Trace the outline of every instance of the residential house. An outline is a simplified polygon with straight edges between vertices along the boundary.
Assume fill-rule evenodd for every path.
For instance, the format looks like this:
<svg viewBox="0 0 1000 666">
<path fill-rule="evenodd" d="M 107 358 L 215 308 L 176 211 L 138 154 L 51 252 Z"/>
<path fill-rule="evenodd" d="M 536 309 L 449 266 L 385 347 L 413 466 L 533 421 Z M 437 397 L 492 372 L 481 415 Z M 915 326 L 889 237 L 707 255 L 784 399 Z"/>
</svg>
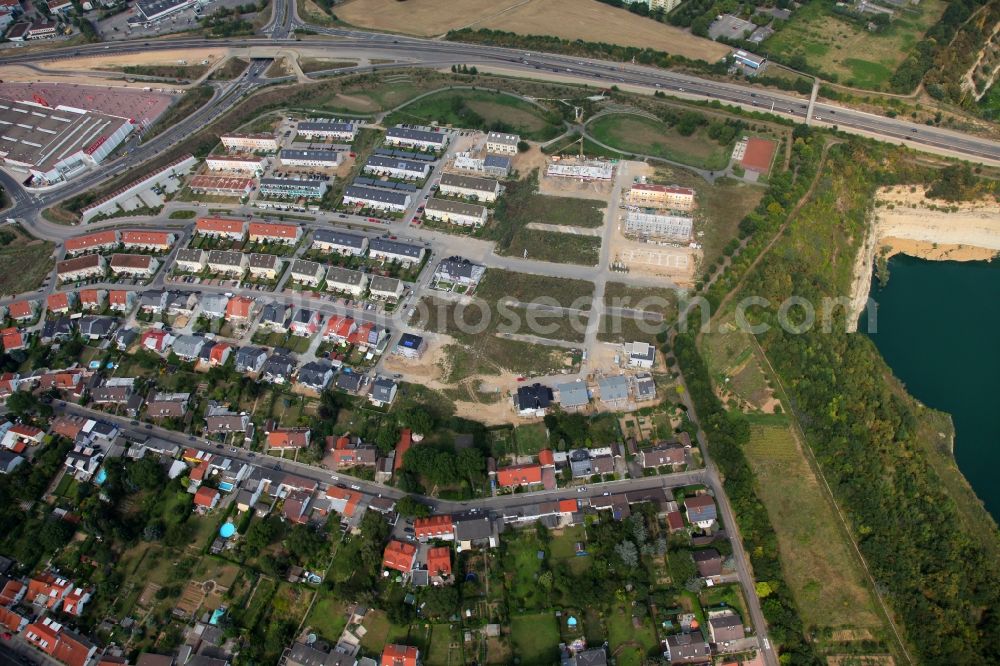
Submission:
<svg viewBox="0 0 1000 666">
<path fill-rule="evenodd" d="M 173 353 L 183 360 L 188 361 L 197 359 L 205 343 L 205 337 L 198 335 L 181 335 L 176 337 L 171 346 Z"/>
<path fill-rule="evenodd" d="M 317 649 L 317 644 L 308 645 L 297 642 L 290 648 L 286 649 L 281 662 L 285 666 L 358 666 L 359 662 L 355 656 L 335 649 L 328 651 Z M 375 662 L 371 660 L 371 666 L 375 666 Z"/>
<path fill-rule="evenodd" d="M 279 303 L 269 303 L 263 307 L 259 326 L 277 332 L 286 333 L 288 329 L 291 312 L 291 307 L 287 305 Z"/>
<path fill-rule="evenodd" d="M 171 341 L 172 337 L 164 329 L 154 328 L 143 332 L 140 338 L 140 345 L 143 349 L 147 349 L 159 353 L 164 352 Z"/>
<path fill-rule="evenodd" d="M 83 443 L 75 443 L 73 449 L 68 452 L 64 461 L 64 465 L 77 480 L 83 482 L 89 481 L 97 471 L 104 459 L 105 453 L 100 446 Z"/>
<path fill-rule="evenodd" d="M 251 222 L 249 226 L 249 238 L 251 242 L 274 242 L 286 244 L 295 244 L 301 239 L 302 229 L 298 225 L 292 224 L 267 223 L 263 222 Z"/>
<path fill-rule="evenodd" d="M 49 571 L 28 579 L 25 602 L 45 610 L 55 610 L 59 608 L 64 598 L 73 588 L 72 582 Z"/>
<path fill-rule="evenodd" d="M 332 458 L 335 468 L 341 468 L 359 466 L 374 466 L 377 461 L 377 450 L 374 446 L 364 445 L 359 439 L 346 435 L 335 437 L 331 436 L 327 438 L 328 455 Z"/>
<path fill-rule="evenodd" d="M 286 449 L 300 449 L 305 448 L 309 445 L 311 432 L 308 428 L 275 428 L 266 432 L 267 438 L 267 444 L 269 449 L 285 450 Z"/>
<path fill-rule="evenodd" d="M 93 403 L 97 405 L 110 405 L 124 404 L 131 397 L 133 390 L 132 385 L 122 384 L 117 385 L 106 385 L 95 388 L 91 390 L 91 398 Z"/>
<path fill-rule="evenodd" d="M 103 255 L 91 254 L 64 260 L 57 262 L 56 267 L 57 276 L 60 281 L 67 282 L 78 281 L 103 276 L 106 268 L 106 263 Z"/>
<path fill-rule="evenodd" d="M 656 468 L 669 465 L 675 468 L 685 464 L 686 462 L 686 452 L 684 447 L 674 444 L 664 442 L 660 442 L 651 449 L 644 449 L 639 452 L 639 459 L 643 468 Z"/>
<path fill-rule="evenodd" d="M 290 279 L 295 282 L 317 288 L 323 280 L 325 275 L 325 267 L 321 264 L 316 262 L 298 259 L 294 261 L 291 266 Z"/>
<path fill-rule="evenodd" d="M 229 306 L 230 297 L 225 294 L 209 293 L 202 298 L 200 315 L 213 319 L 221 319 L 225 317 Z"/>
<path fill-rule="evenodd" d="M 117 349 L 124 352 L 126 350 L 139 339 L 139 334 L 135 329 L 127 328 L 118 328 L 113 335 L 113 341 Z"/>
<path fill-rule="evenodd" d="M 459 551 L 482 547 L 497 547 L 500 543 L 496 525 L 489 516 L 459 516 L 454 519 L 454 537 Z"/>
<path fill-rule="evenodd" d="M 246 233 L 246 224 L 243 220 L 235 219 L 211 217 L 197 219 L 195 230 L 196 235 L 202 235 L 217 238 L 224 238 L 235 241 L 242 241 Z"/>
<path fill-rule="evenodd" d="M 52 618 L 47 616 L 24 627 L 23 636 L 28 643 L 46 654 L 53 659 L 67 666 L 87 666 L 96 653 L 97 647 L 82 636 L 66 628 Z"/>
<path fill-rule="evenodd" d="M 235 362 L 236 371 L 242 373 L 259 373 L 267 359 L 267 352 L 261 348 L 252 346 L 248 346 L 239 349 L 236 353 Z"/>
<path fill-rule="evenodd" d="M 692 556 L 697 567 L 699 575 L 704 578 L 710 578 L 722 575 L 722 556 L 714 549 L 693 550 Z"/>
<path fill-rule="evenodd" d="M 68 340 L 72 337 L 74 328 L 73 321 L 69 317 L 61 316 L 55 319 L 48 319 L 44 322 L 40 337 L 43 343 L 58 342 Z"/>
<path fill-rule="evenodd" d="M 447 145 L 449 138 L 447 134 L 440 130 L 427 128 L 423 129 L 400 125 L 386 129 L 385 140 L 386 146 L 416 148 L 424 150 L 439 151 Z"/>
<path fill-rule="evenodd" d="M 410 205 L 412 200 L 410 193 L 404 191 L 384 189 L 359 185 L 348 185 L 344 190 L 342 205 L 400 213 L 405 211 Z"/>
<path fill-rule="evenodd" d="M 37 311 L 38 302 L 33 300 L 19 300 L 11 303 L 8 307 L 8 316 L 13 320 L 19 322 L 26 322 L 34 319 Z"/>
<path fill-rule="evenodd" d="M 407 575 L 413 568 L 416 556 L 417 550 L 416 546 L 412 544 L 393 539 L 394 540 L 390 540 L 384 551 L 383 562 L 383 568 L 388 569 L 393 569 Z"/>
<path fill-rule="evenodd" d="M 422 336 L 417 335 L 410 333 L 404 333 L 399 340 L 394 348 L 393 353 L 396 355 L 413 360 L 421 358 L 427 347 L 426 343 Z"/>
<path fill-rule="evenodd" d="M 403 292 L 403 284 L 399 279 L 376 275 L 371 278 L 371 282 L 369 288 L 369 293 L 372 298 L 389 301 L 397 301 Z"/>
<path fill-rule="evenodd" d="M 182 248 L 177 252 L 176 259 L 176 268 L 180 271 L 190 273 L 200 273 L 207 267 L 207 253 L 203 250 L 195 248 Z"/>
<path fill-rule="evenodd" d="M 711 642 L 717 645 L 723 645 L 730 642 L 743 639 L 746 635 L 743 623 L 739 615 L 732 613 L 731 614 L 717 615 L 708 619 L 708 625 L 709 635 Z"/>
<path fill-rule="evenodd" d="M 369 157 L 363 167 L 363 173 L 405 180 L 421 180 L 427 178 L 431 172 L 432 164 L 425 161 L 412 160 L 376 154 Z"/>
<path fill-rule="evenodd" d="M 476 287 L 485 273 L 485 267 L 474 263 L 467 259 L 457 256 L 452 256 L 441 260 L 432 277 L 437 281 L 442 281 L 471 288 Z"/>
<path fill-rule="evenodd" d="M 309 362 L 305 364 L 299 369 L 296 381 L 297 384 L 305 388 L 318 392 L 322 392 L 332 381 L 334 372 L 331 363 L 328 361 L 320 359 Z"/>
<path fill-rule="evenodd" d="M 526 486 L 542 484 L 542 466 L 535 463 L 510 466 L 498 469 L 496 472 L 496 477 L 497 485 L 503 488 L 512 488 L 518 486 Z"/>
<path fill-rule="evenodd" d="M 637 342 L 624 343 L 624 355 L 627 361 L 628 366 L 637 368 L 648 369 L 652 368 L 655 362 L 655 355 L 656 351 L 655 347 L 645 342 Z"/>
<path fill-rule="evenodd" d="M 65 314 L 69 312 L 75 303 L 76 295 L 71 292 L 54 292 L 47 297 L 46 302 L 48 311 L 54 314 Z"/>
<path fill-rule="evenodd" d="M 241 277 L 247 268 L 248 260 L 248 255 L 237 251 L 213 250 L 208 253 L 207 263 L 209 270 L 213 273 L 237 277 Z"/>
<path fill-rule="evenodd" d="M 92 289 L 84 289 L 79 291 L 79 300 L 81 308 L 85 310 L 99 310 L 103 307 L 107 294 L 104 290 Z"/>
<path fill-rule="evenodd" d="M 314 232 L 311 247 L 343 255 L 360 256 L 366 252 L 368 247 L 368 238 L 362 235 L 331 229 L 319 229 Z"/>
<path fill-rule="evenodd" d="M 598 386 L 601 402 L 612 407 L 619 407 L 628 402 L 629 396 L 629 387 L 628 378 L 622 375 L 614 375 L 616 376 L 598 377 Z"/>
<path fill-rule="evenodd" d="M 498 180 L 465 175 L 449 173 L 443 173 L 439 183 L 439 194 L 461 197 L 487 203 L 496 201 L 500 192 L 500 186 Z"/>
<path fill-rule="evenodd" d="M 488 153 L 503 155 L 516 155 L 518 151 L 518 145 L 521 140 L 520 135 L 498 132 L 489 132 L 486 141 L 485 148 Z"/>
<path fill-rule="evenodd" d="M 349 337 L 348 342 L 356 347 L 361 351 L 365 352 L 377 349 L 387 335 L 387 329 L 378 327 L 376 324 L 369 322 L 360 322 L 355 330 Z"/>
<path fill-rule="evenodd" d="M 210 367 L 216 367 L 225 365 L 231 355 L 233 348 L 231 344 L 224 342 L 218 342 L 212 346 L 209 356 L 208 361 Z"/>
<path fill-rule="evenodd" d="M 668 636 L 665 642 L 665 648 L 664 655 L 671 664 L 711 663 L 712 659 L 711 651 L 700 630 L 695 630 L 688 633 L 681 633 Z"/>
<path fill-rule="evenodd" d="M 522 417 L 543 417 L 548 410 L 554 398 L 552 389 L 539 383 L 535 383 L 531 385 L 519 387 L 516 393 L 514 402 L 517 413 Z"/>
<path fill-rule="evenodd" d="M 248 266 L 250 275 L 254 278 L 272 281 L 277 279 L 281 272 L 283 266 L 283 262 L 277 255 L 253 253 L 250 254 Z"/>
<path fill-rule="evenodd" d="M 135 297 L 134 292 L 126 290 L 109 290 L 108 295 L 109 309 L 120 312 L 127 312 L 131 310 L 134 305 Z"/>
<path fill-rule="evenodd" d="M 276 350 L 264 363 L 260 371 L 261 378 L 270 383 L 282 385 L 290 382 L 295 370 L 295 360 L 288 354 Z"/>
<path fill-rule="evenodd" d="M 28 348 L 28 337 L 27 333 L 23 333 L 15 327 L 11 327 L 0 330 L 0 340 L 2 340 L 3 350 L 9 352 L 26 349 Z"/>
<path fill-rule="evenodd" d="M 652 376 L 647 373 L 636 374 L 634 379 L 635 385 L 635 398 L 637 402 L 652 400 L 656 398 L 656 389 L 655 382 Z"/>
<path fill-rule="evenodd" d="M 397 383 L 393 380 L 388 378 L 378 377 L 372 384 L 368 398 L 371 403 L 377 407 L 391 404 L 396 396 L 397 388 Z"/>
<path fill-rule="evenodd" d="M 15 470 L 20 464 L 24 462 L 24 458 L 10 450 L 4 449 L 0 451 L 0 474 L 9 474 Z"/>
<path fill-rule="evenodd" d="M 604 647 L 597 647 L 578 651 L 572 657 L 562 659 L 561 666 L 608 666 L 607 655 Z"/>
<path fill-rule="evenodd" d="M 578 410 L 589 405 L 590 400 L 589 393 L 586 382 L 582 381 L 575 381 L 557 385 L 555 388 L 558 393 L 558 401 L 563 410 L 572 411 Z"/>
<path fill-rule="evenodd" d="M 359 271 L 339 267 L 335 266 L 331 266 L 326 273 L 326 290 L 347 293 L 357 297 L 362 295 L 365 291 L 368 283 L 368 275 Z"/>
<path fill-rule="evenodd" d="M 152 314 L 160 314 L 165 311 L 167 303 L 167 293 L 162 290 L 148 290 L 141 292 L 139 298 L 139 310 L 145 313 Z"/>
<path fill-rule="evenodd" d="M 291 333 L 298 336 L 311 337 L 319 331 L 322 324 L 323 316 L 320 312 L 304 308 L 299 308 L 295 313 L 292 319 L 290 326 Z"/>
<path fill-rule="evenodd" d="M 717 509 L 713 497 L 707 494 L 701 494 L 691 497 L 685 498 L 684 505 L 688 521 L 690 523 L 701 529 L 709 529 L 714 525 L 717 519 Z"/>
<path fill-rule="evenodd" d="M 366 376 L 358 373 L 351 373 L 345 371 L 337 376 L 335 383 L 336 388 L 351 394 L 359 394 L 365 386 L 366 382 Z"/>
<path fill-rule="evenodd" d="M 202 485 L 198 489 L 195 493 L 194 498 L 195 508 L 204 511 L 213 510 L 218 504 L 222 496 L 217 489 Z"/>
<path fill-rule="evenodd" d="M 147 416 L 151 419 L 157 420 L 167 418 L 182 418 L 187 412 L 187 399 L 183 400 L 162 399 L 155 395 L 153 399 L 149 401 L 146 407 Z"/>
<path fill-rule="evenodd" d="M 338 315 L 332 315 L 326 325 L 323 336 L 324 340 L 341 344 L 346 343 L 352 333 L 357 330 L 357 325 L 354 319 L 350 317 Z"/>
<path fill-rule="evenodd" d="M 112 273 L 117 276 L 123 276 L 137 278 L 148 278 L 153 276 L 156 272 L 159 266 L 159 261 L 150 255 L 117 253 L 112 255 L 110 263 L 110 268 Z"/>
<path fill-rule="evenodd" d="M 236 296 L 228 300 L 225 311 L 225 320 L 236 323 L 244 323 L 252 319 L 256 308 L 256 302 L 251 297 Z"/>
<path fill-rule="evenodd" d="M 360 516 L 357 511 L 364 496 L 359 492 L 333 485 L 330 485 L 326 492 L 327 499 L 331 510 L 339 514 L 345 519 L 353 519 L 356 515 Z"/>
<path fill-rule="evenodd" d="M 220 136 L 220 140 L 227 150 L 241 153 L 246 152 L 258 153 L 259 152 L 277 152 L 278 148 L 277 138 L 273 134 L 261 133 L 250 134 L 238 133 L 225 134 Z"/>
<path fill-rule="evenodd" d="M 450 555 L 451 551 L 449 547 L 436 547 L 427 549 L 426 556 L 426 569 L 434 584 L 442 584 L 451 581 L 452 573 L 451 559 Z"/>
</svg>

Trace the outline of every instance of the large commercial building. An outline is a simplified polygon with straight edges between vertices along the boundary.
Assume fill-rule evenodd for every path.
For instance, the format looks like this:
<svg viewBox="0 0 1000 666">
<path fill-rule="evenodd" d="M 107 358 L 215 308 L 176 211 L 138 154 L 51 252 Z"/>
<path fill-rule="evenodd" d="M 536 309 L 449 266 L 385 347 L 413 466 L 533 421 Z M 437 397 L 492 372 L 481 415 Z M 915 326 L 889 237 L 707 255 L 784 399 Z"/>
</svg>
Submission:
<svg viewBox="0 0 1000 666">
<path fill-rule="evenodd" d="M 628 196 L 628 204 L 642 207 L 665 208 L 677 210 L 688 210 L 693 208 L 696 194 L 694 189 L 679 186 L 639 183 L 631 186 Z"/>
<path fill-rule="evenodd" d="M 636 211 L 629 211 L 626 216 L 624 230 L 626 234 L 655 238 L 682 240 L 686 241 L 691 237 L 693 222 L 692 218 L 683 216 L 649 214 Z"/>
<path fill-rule="evenodd" d="M 335 139 L 353 142 L 359 126 L 354 122 L 318 119 L 298 122 L 297 133 L 307 138 Z"/>
<path fill-rule="evenodd" d="M 442 132 L 401 126 L 391 127 L 386 131 L 385 144 L 392 146 L 402 146 L 427 150 L 441 150 L 448 144 L 448 135 Z"/>
<path fill-rule="evenodd" d="M 129 119 L 61 105 L 53 108 L 30 102 L 0 99 L 0 154 L 5 165 L 16 171 L 28 172 L 42 184 L 60 182 L 79 174 L 88 167 L 100 164 L 132 131 L 133 125 Z"/>
<path fill-rule="evenodd" d="M 197 4 L 198 0 L 140 0 L 135 4 L 136 12 L 135 16 L 129 19 L 129 22 L 139 24 L 149 24 L 154 23 L 173 14 L 184 10 Z"/>
<path fill-rule="evenodd" d="M 465 226 L 482 226 L 487 221 L 487 210 L 484 206 L 457 201 L 432 198 L 426 202 L 424 214 L 430 219 Z"/>
<path fill-rule="evenodd" d="M 316 179 L 282 178 L 271 177 L 260 179 L 259 194 L 266 197 L 311 198 L 322 198 L 326 191 L 327 186 L 325 181 Z"/>
<path fill-rule="evenodd" d="M 343 199 L 343 205 L 352 205 L 403 213 L 410 204 L 412 198 L 406 192 L 385 190 L 361 186 L 351 185 L 345 188 Z"/>
</svg>

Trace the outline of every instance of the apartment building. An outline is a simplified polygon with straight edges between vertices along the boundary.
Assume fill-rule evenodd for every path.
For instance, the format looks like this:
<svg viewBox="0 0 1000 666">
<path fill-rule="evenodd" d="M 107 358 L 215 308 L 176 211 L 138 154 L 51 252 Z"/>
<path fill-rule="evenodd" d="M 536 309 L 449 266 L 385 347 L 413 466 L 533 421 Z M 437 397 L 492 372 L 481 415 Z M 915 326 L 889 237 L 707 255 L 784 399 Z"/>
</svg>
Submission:
<svg viewBox="0 0 1000 666">
<path fill-rule="evenodd" d="M 489 132 L 487 136 L 486 145 L 486 149 L 487 153 L 503 155 L 516 155 L 518 151 L 518 144 L 521 140 L 520 135 L 497 132 Z"/>
<path fill-rule="evenodd" d="M 104 275 L 106 265 L 104 257 L 98 254 L 90 254 L 57 262 L 56 269 L 58 280 L 65 282 L 82 280 Z"/>
<path fill-rule="evenodd" d="M 487 221 L 488 211 L 484 206 L 458 201 L 430 198 L 425 205 L 424 215 L 429 219 L 464 226 L 480 227 Z"/>
<path fill-rule="evenodd" d="M 208 156 L 205 161 L 207 166 L 210 171 L 220 171 L 259 174 L 263 173 L 267 165 L 267 160 L 263 157 L 251 155 L 217 155 L 213 156 Z"/>
<path fill-rule="evenodd" d="M 368 238 L 362 235 L 330 229 L 319 229 L 314 232 L 312 239 L 312 247 L 318 249 L 343 255 L 360 256 L 368 250 Z"/>
<path fill-rule="evenodd" d="M 691 238 L 693 226 L 693 218 L 684 216 L 651 214 L 630 210 L 626 215 L 624 230 L 625 234 L 651 238 L 661 238 L 687 241 Z"/>
<path fill-rule="evenodd" d="M 344 206 L 355 206 L 395 212 L 404 212 L 411 203 L 411 195 L 405 192 L 393 191 L 354 185 L 350 185 L 345 188 L 343 199 Z"/>
<path fill-rule="evenodd" d="M 211 175 L 199 175 L 193 177 L 188 184 L 193 193 L 230 197 L 243 197 L 249 195 L 253 189 L 255 182 L 252 178 L 233 176 Z"/>
<path fill-rule="evenodd" d="M 349 143 L 354 142 L 358 129 L 358 123 L 349 121 L 337 120 L 317 119 L 313 120 L 300 121 L 297 126 L 297 134 L 308 139 L 318 138 L 345 141 Z"/>
<path fill-rule="evenodd" d="M 439 187 L 439 194 L 469 198 L 484 202 L 495 202 L 500 192 L 500 186 L 497 180 L 457 174 L 446 173 L 441 176 Z"/>
<path fill-rule="evenodd" d="M 208 217 L 204 218 L 199 218 L 196 223 L 195 234 L 218 238 L 225 238 L 236 241 L 242 241 L 246 233 L 246 224 L 243 220 L 213 217 Z"/>
<path fill-rule="evenodd" d="M 337 168 L 343 161 L 345 155 L 342 151 L 318 149 L 293 149 L 283 148 L 279 154 L 279 161 L 283 167 Z"/>
<path fill-rule="evenodd" d="M 208 253 L 207 262 L 209 270 L 214 273 L 239 277 L 243 275 L 248 265 L 248 255 L 240 252 L 233 251 L 213 250 Z"/>
<path fill-rule="evenodd" d="M 99 252 L 114 249 L 118 244 L 118 232 L 113 230 L 108 230 L 67 239 L 64 244 L 65 249 L 67 254 L 71 256 L 88 252 Z"/>
<path fill-rule="evenodd" d="M 305 198 L 312 199 L 318 199 L 323 197 L 327 189 L 326 181 L 317 179 L 301 178 L 284 178 L 271 177 L 260 179 L 259 195 L 265 197 Z"/>
<path fill-rule="evenodd" d="M 172 247 L 175 237 L 172 233 L 160 231 L 123 231 L 121 234 L 121 241 L 123 246 L 127 249 L 134 249 L 160 251 L 167 251 Z"/>
<path fill-rule="evenodd" d="M 362 170 L 368 174 L 408 180 L 419 180 L 427 178 L 431 171 L 431 163 L 386 156 L 382 155 L 373 155 L 368 158 Z"/>
<path fill-rule="evenodd" d="M 317 287 L 323 280 L 325 273 L 325 267 L 320 263 L 299 259 L 294 261 L 291 266 L 290 279 L 297 283 Z"/>
<path fill-rule="evenodd" d="M 277 138 L 271 134 L 262 133 L 250 134 L 234 133 L 222 135 L 220 139 L 227 150 L 232 151 L 267 152 L 277 152 L 278 148 Z"/>
<path fill-rule="evenodd" d="M 405 147 L 436 151 L 444 149 L 448 142 L 448 135 L 444 132 L 400 126 L 387 129 L 385 137 L 386 145 L 397 147 Z"/>
<path fill-rule="evenodd" d="M 249 226 L 249 237 L 251 242 L 277 242 L 289 244 L 295 244 L 300 240 L 302 232 L 301 228 L 297 225 L 259 222 L 251 222 Z"/>
<path fill-rule="evenodd" d="M 694 189 L 672 185 L 665 185 L 638 183 L 631 186 L 628 195 L 628 203 L 634 206 L 656 208 L 665 208 L 677 210 L 690 210 L 694 205 L 696 193 Z"/>
<path fill-rule="evenodd" d="M 268 254 L 252 253 L 249 257 L 248 264 L 249 274 L 256 279 L 275 280 L 280 274 L 282 269 L 283 263 L 281 259 L 275 255 Z"/>
<path fill-rule="evenodd" d="M 111 256 L 110 264 L 111 272 L 117 276 L 144 278 L 152 277 L 156 272 L 159 266 L 159 261 L 153 257 L 148 255 L 118 253 Z"/>
<path fill-rule="evenodd" d="M 204 250 L 193 248 L 183 248 L 178 251 L 176 258 L 176 266 L 177 270 L 190 273 L 199 273 L 207 266 L 207 254 Z"/>
</svg>

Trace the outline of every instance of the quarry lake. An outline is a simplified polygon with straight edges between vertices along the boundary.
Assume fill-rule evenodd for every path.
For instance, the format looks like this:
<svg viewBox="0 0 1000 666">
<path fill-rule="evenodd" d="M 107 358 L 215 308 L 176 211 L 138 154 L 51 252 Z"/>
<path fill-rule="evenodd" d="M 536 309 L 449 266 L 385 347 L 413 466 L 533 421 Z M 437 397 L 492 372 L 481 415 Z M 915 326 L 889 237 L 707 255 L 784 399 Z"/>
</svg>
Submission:
<svg viewBox="0 0 1000 666">
<path fill-rule="evenodd" d="M 876 332 L 867 331 L 867 312 L 862 316 L 859 328 L 870 336 L 894 372 L 905 384 L 909 392 L 924 404 L 952 415 L 956 431 L 955 454 L 959 467 L 994 518 L 1000 523 L 1000 483 L 996 482 L 1000 460 L 1000 261 L 976 262 L 927 261 L 898 254 L 889 261 L 889 279 L 885 288 L 873 283 L 871 297 L 878 303 Z"/>
</svg>

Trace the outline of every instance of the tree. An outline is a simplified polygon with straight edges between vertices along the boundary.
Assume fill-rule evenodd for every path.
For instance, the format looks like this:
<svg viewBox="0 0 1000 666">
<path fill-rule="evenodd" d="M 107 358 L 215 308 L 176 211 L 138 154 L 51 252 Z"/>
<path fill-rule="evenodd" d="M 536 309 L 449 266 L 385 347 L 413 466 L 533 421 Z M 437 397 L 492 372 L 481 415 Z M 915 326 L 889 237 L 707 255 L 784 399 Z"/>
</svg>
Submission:
<svg viewBox="0 0 1000 666">
<path fill-rule="evenodd" d="M 70 524 L 60 519 L 50 518 L 44 522 L 37 535 L 37 541 L 45 553 L 54 552 L 62 548 L 67 544 L 74 534 L 75 530 Z"/>
<path fill-rule="evenodd" d="M 639 562 L 639 554 L 635 543 L 629 540 L 624 540 L 616 545 L 614 549 L 626 567 L 635 568 Z"/>
<path fill-rule="evenodd" d="M 35 395 L 28 391 L 15 391 L 7 400 L 6 404 L 7 410 L 10 414 L 18 418 L 22 418 L 36 412 L 39 406 L 39 400 Z"/>
<path fill-rule="evenodd" d="M 167 477 L 162 467 L 156 460 L 151 457 L 145 457 L 130 465 L 128 471 L 128 478 L 137 487 L 144 490 L 153 490 L 161 488 L 164 484 Z"/>
<path fill-rule="evenodd" d="M 431 617 L 438 618 L 446 618 L 452 616 L 457 611 L 459 600 L 458 592 L 455 586 L 446 586 L 434 587 L 427 590 L 423 599 L 426 605 L 423 608 L 423 612 Z"/>
<path fill-rule="evenodd" d="M 396 510 L 398 514 L 409 517 L 421 518 L 429 516 L 431 513 L 430 507 L 422 503 L 412 495 L 407 495 L 396 502 Z"/>
</svg>

